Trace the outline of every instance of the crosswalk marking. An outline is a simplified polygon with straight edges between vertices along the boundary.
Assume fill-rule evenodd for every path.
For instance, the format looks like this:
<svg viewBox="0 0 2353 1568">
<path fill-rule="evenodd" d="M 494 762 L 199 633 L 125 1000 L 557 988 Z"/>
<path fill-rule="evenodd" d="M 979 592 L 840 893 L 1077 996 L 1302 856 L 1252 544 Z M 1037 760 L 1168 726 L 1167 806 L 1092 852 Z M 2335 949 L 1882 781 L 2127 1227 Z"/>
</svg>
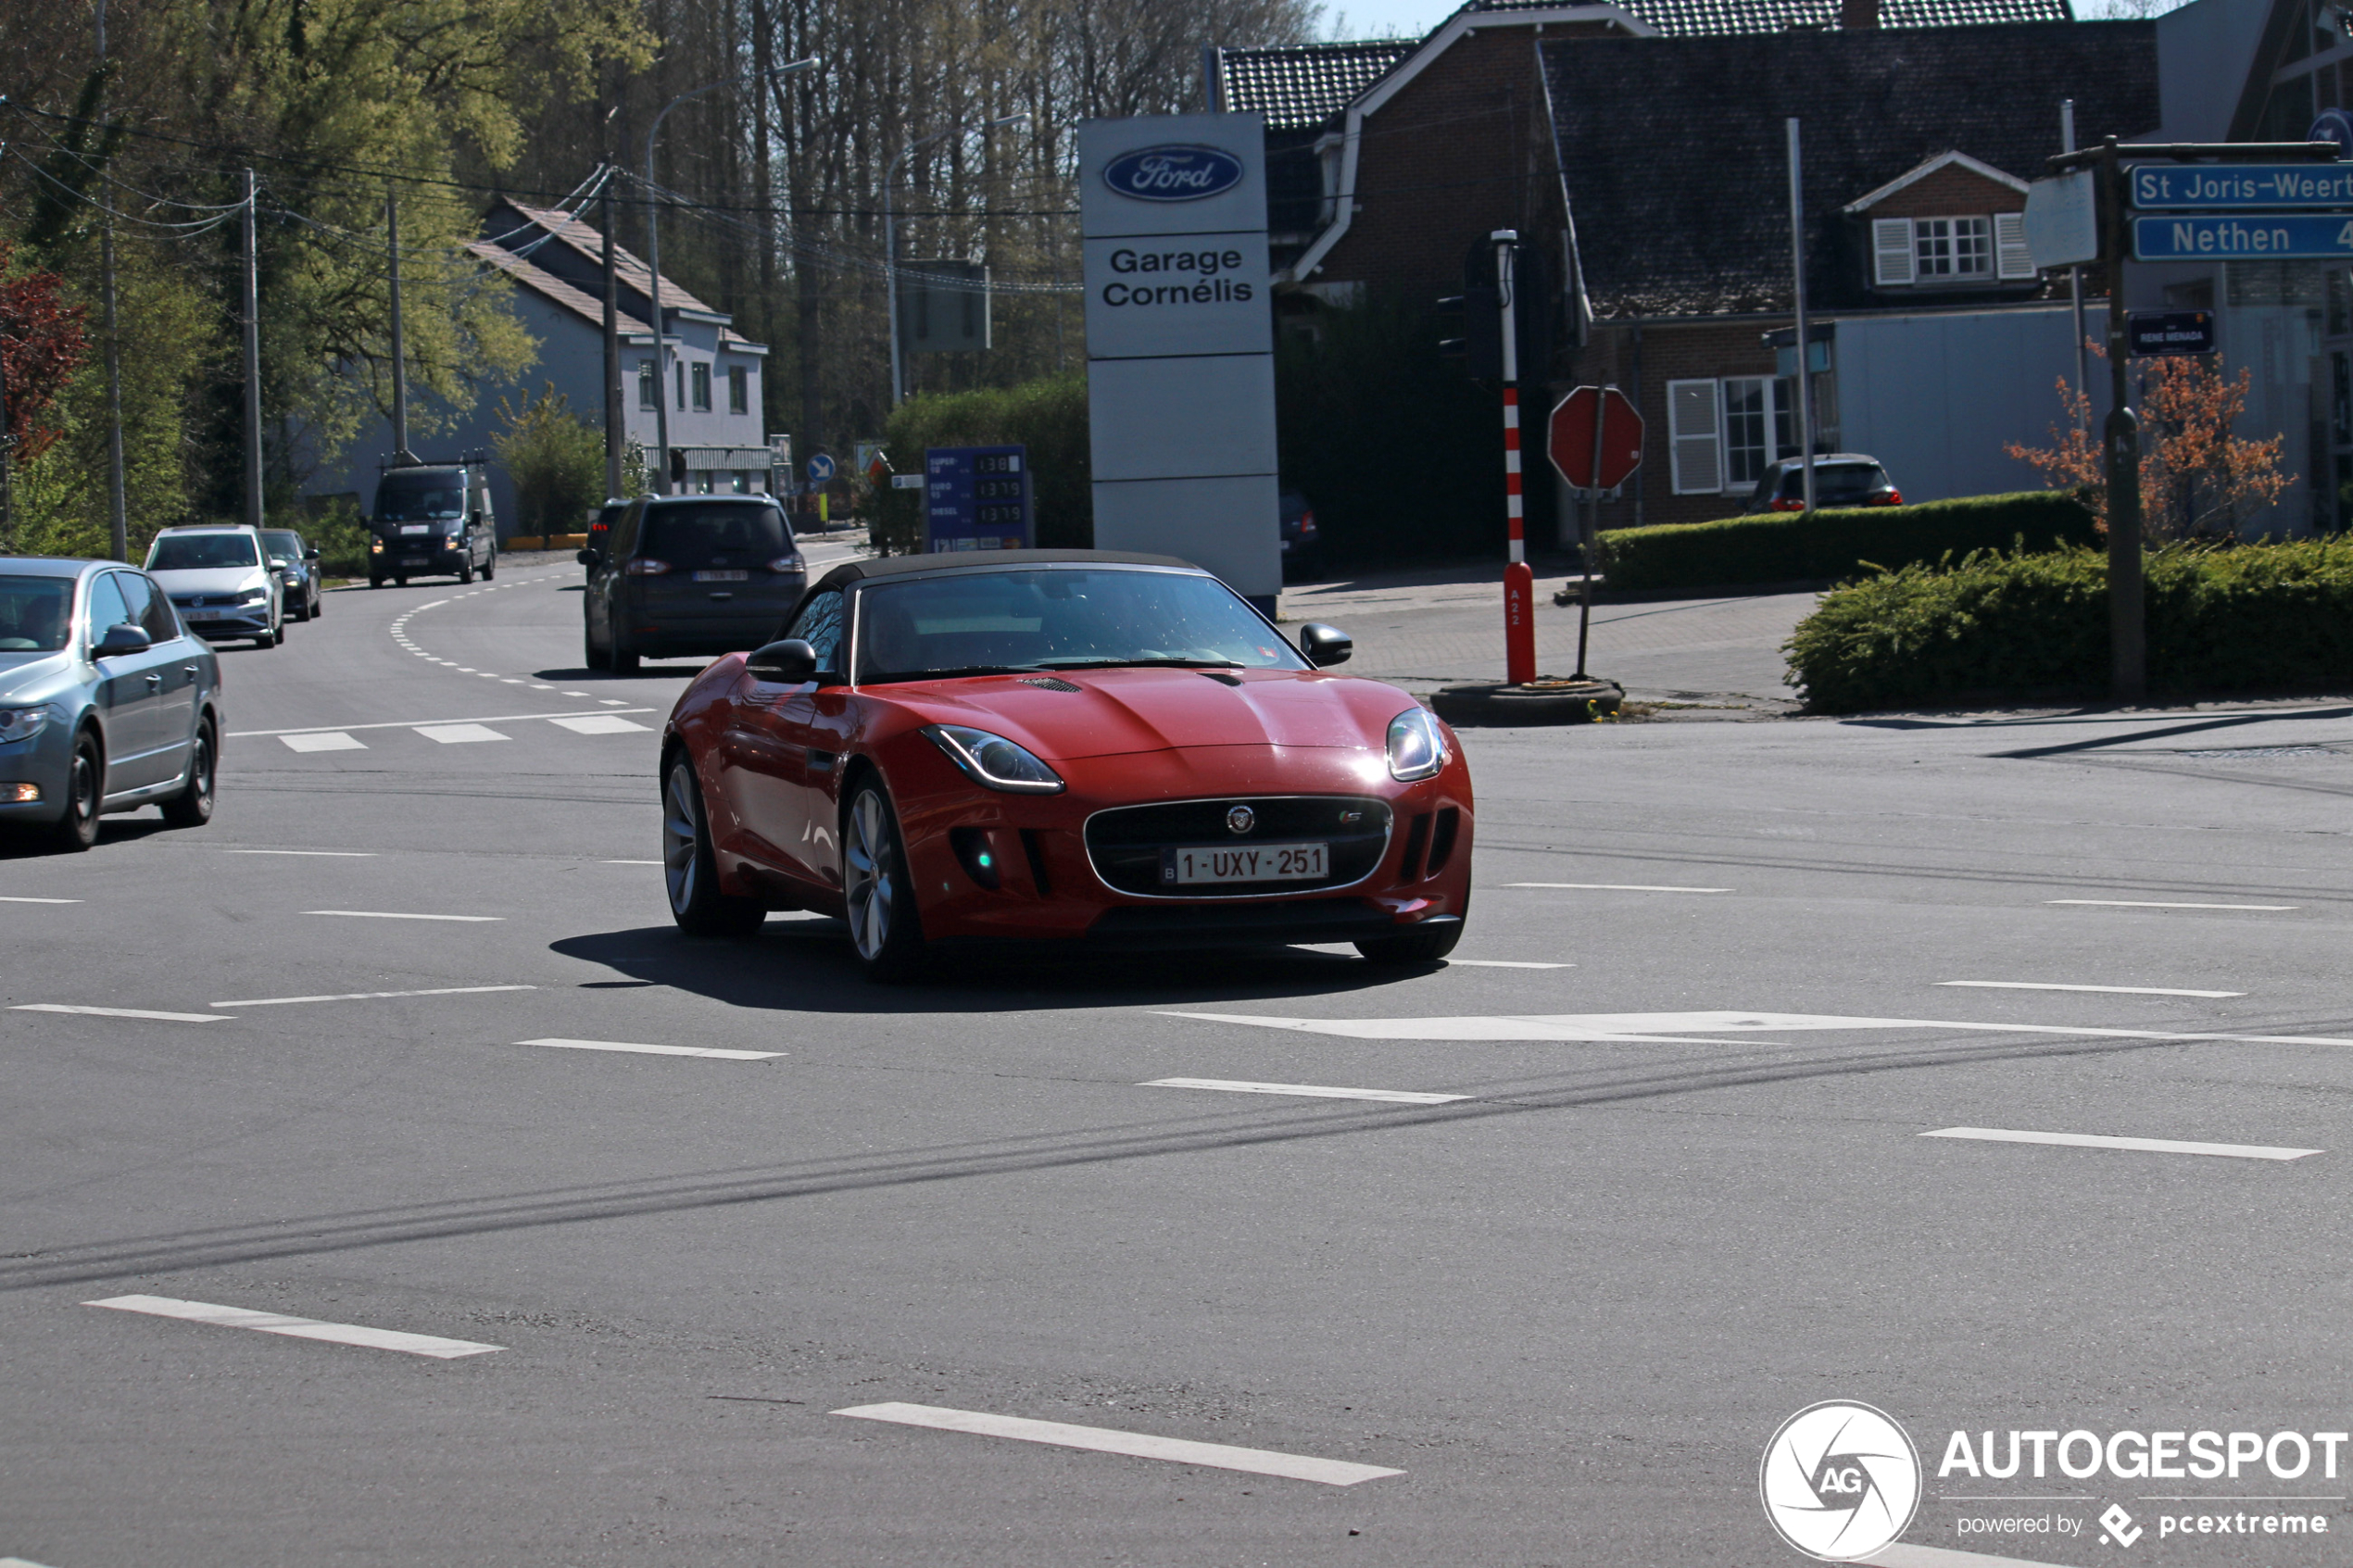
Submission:
<svg viewBox="0 0 2353 1568">
<path fill-rule="evenodd" d="M 649 727 L 621 716 L 610 714 L 597 714 L 573 718 L 560 718 L 551 721 L 556 726 L 582 734 L 605 734 L 629 733 L 648 733 Z"/>
<path fill-rule="evenodd" d="M 506 740 L 510 737 L 500 732 L 477 723 L 448 725 L 415 726 L 415 734 L 443 744 L 460 744 Z"/>
<path fill-rule="evenodd" d="M 297 753 L 309 753 L 359 749 L 367 749 L 365 744 L 351 734 L 339 731 L 282 735 L 278 737 L 286 747 Z"/>
</svg>

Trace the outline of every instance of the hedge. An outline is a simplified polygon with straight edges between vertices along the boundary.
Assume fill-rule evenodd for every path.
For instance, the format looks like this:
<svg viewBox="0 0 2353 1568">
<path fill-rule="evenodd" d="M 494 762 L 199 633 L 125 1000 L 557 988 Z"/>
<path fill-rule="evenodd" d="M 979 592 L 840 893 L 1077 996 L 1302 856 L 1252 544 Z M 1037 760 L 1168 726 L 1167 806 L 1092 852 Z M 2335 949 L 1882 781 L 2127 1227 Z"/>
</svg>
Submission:
<svg viewBox="0 0 2353 1568">
<path fill-rule="evenodd" d="M 1983 552 L 1933 565 L 1914 564 L 1831 590 L 1784 645 L 1793 680 L 1816 711 L 1845 712 L 1949 701 L 2096 694 L 2106 688 L 2109 654 L 2105 552 L 2074 548 L 2044 554 Z M 2150 554 L 2145 567 L 2148 679 L 2152 690 L 2178 694 L 2353 688 L 2353 543 L 2340 538 L 2229 546 L 2174 546 Z"/>
<path fill-rule="evenodd" d="M 1084 372 L 1073 372 L 1009 387 L 921 395 L 907 399 L 888 418 L 884 445 L 898 473 L 922 473 L 925 447 L 1017 445 L 1027 446 L 1036 519 L 1036 543 L 1042 547 L 1087 547 L 1092 543 L 1091 479 L 1088 387 Z M 887 490 L 875 499 L 884 510 L 882 533 L 892 538 L 896 548 L 912 548 L 921 526 L 921 490 Z"/>
<path fill-rule="evenodd" d="M 2038 491 L 1963 498 L 1890 508 L 1834 508 L 1807 513 L 1765 513 L 1702 523 L 1657 525 L 1606 531 L 1599 538 L 1601 566 L 1610 589 L 1617 591 L 1843 579 L 1875 568 L 1895 568 L 1983 549 L 2000 550 L 2021 542 L 2033 548 L 2093 543 L 2093 515 L 2070 492 Z"/>
</svg>

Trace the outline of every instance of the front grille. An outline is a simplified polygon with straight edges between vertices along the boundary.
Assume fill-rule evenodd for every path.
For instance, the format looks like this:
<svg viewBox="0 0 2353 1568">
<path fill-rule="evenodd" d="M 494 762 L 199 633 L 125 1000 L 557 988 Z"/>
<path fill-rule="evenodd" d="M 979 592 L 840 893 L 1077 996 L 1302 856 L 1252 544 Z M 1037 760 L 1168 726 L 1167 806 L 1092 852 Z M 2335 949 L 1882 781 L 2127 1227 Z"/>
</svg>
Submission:
<svg viewBox="0 0 2353 1568">
<path fill-rule="evenodd" d="M 1366 797 L 1314 796 L 1310 797 L 1231 797 L 1108 809 L 1095 814 L 1086 823 L 1085 838 L 1091 863 L 1103 883 L 1120 892 L 1159 897 L 1227 897 L 1314 891 L 1348 885 L 1368 877 L 1382 860 L 1391 827 L 1391 812 L 1383 801 Z M 1162 884 L 1163 850 L 1178 847 L 1231 847 L 1304 841 L 1327 844 L 1327 877 L 1314 881 L 1199 884 L 1173 892 Z M 1227 825 L 1227 812 L 1236 805 L 1248 805 L 1256 819 L 1249 834 L 1234 834 Z"/>
</svg>

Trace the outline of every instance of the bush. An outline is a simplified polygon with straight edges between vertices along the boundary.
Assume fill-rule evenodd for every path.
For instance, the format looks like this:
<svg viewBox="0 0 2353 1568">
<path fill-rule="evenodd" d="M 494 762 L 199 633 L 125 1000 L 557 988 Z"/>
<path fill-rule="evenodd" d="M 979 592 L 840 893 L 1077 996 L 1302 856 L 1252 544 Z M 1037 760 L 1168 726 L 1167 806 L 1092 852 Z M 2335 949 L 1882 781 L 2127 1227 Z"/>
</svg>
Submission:
<svg viewBox="0 0 2353 1568">
<path fill-rule="evenodd" d="M 370 533 L 358 493 L 342 493 L 304 498 L 305 516 L 298 521 L 288 521 L 302 531 L 306 543 L 320 552 L 319 571 L 321 576 L 364 577 L 368 570 Z"/>
<path fill-rule="evenodd" d="M 1914 564 L 1831 591 L 1784 646 L 1793 679 L 1817 711 L 1843 712 L 1963 698 L 2082 695 L 2105 690 L 2110 658 L 2105 553 L 2074 548 L 2045 554 L 1982 552 L 1931 566 Z M 2335 539 L 2232 546 L 2176 546 L 2150 554 L 2145 567 L 2148 677 L 2151 689 L 2180 694 L 2353 686 L 2353 544 Z"/>
<path fill-rule="evenodd" d="M 1087 380 L 1081 371 L 1006 387 L 912 396 L 893 412 L 886 427 L 885 446 L 898 473 L 921 473 L 926 447 L 1024 445 L 1028 452 L 1038 547 L 1084 549 L 1092 544 L 1091 470 Z M 875 493 L 872 526 L 877 546 L 887 554 L 919 548 L 922 492 L 887 489 Z"/>
<path fill-rule="evenodd" d="M 567 399 L 549 383 L 539 399 L 513 408 L 502 398 L 497 411 L 502 428 L 493 438 L 493 445 L 516 485 L 518 516 L 511 533 L 535 537 L 585 530 L 587 513 L 602 500 L 605 486 L 603 437 L 594 427 L 570 411 Z"/>
<path fill-rule="evenodd" d="M 1642 591 L 1674 587 L 1835 580 L 1867 571 L 1939 560 L 1947 555 L 2003 549 L 2022 541 L 2032 548 L 2089 544 L 2095 539 L 2093 515 L 2072 493 L 2042 491 L 1969 497 L 1892 508 L 1836 508 L 1806 513 L 1766 513 L 1701 523 L 1658 525 L 1606 531 L 1599 537 L 1601 566 L 1612 589 Z"/>
</svg>

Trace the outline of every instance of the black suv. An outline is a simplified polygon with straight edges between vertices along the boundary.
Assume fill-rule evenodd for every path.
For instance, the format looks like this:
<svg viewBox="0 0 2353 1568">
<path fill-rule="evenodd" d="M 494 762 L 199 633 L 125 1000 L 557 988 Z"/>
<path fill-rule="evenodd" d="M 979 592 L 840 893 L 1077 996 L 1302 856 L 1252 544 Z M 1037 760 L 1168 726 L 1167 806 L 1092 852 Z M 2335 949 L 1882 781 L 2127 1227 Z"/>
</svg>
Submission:
<svg viewBox="0 0 2353 1568">
<path fill-rule="evenodd" d="M 635 673 L 642 658 L 710 657 L 758 646 L 775 638 L 806 587 L 806 564 L 786 515 L 773 496 L 650 496 L 633 501 L 611 526 L 608 544 L 578 553 L 589 574 L 584 595 L 585 661 L 590 669 Z"/>
<path fill-rule="evenodd" d="M 368 571 L 371 587 L 380 587 L 388 576 L 403 586 L 411 576 L 455 575 L 461 583 L 471 583 L 477 572 L 486 580 L 495 576 L 497 544 L 485 466 L 464 464 L 397 467 L 385 470 L 380 478 L 375 513 L 371 521 Z"/>
</svg>

